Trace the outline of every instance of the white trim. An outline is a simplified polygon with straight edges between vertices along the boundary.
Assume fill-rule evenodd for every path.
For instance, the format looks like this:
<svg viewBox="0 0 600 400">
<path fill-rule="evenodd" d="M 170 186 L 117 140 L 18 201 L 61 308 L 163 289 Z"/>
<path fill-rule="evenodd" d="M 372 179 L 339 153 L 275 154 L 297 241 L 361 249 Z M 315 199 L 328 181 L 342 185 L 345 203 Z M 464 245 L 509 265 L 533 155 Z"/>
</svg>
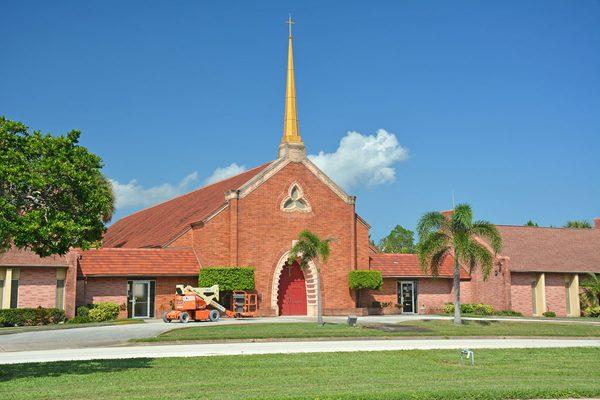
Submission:
<svg viewBox="0 0 600 400">
<path fill-rule="evenodd" d="M 318 272 L 315 264 L 311 260 L 308 265 L 308 269 L 303 271 L 305 279 L 307 306 L 307 316 L 317 316 L 317 276 Z M 290 254 L 290 251 L 288 251 L 282 255 L 277 264 L 273 275 L 271 291 L 271 307 L 275 312 L 279 316 L 278 299 L 279 283 L 281 274 Z"/>
</svg>

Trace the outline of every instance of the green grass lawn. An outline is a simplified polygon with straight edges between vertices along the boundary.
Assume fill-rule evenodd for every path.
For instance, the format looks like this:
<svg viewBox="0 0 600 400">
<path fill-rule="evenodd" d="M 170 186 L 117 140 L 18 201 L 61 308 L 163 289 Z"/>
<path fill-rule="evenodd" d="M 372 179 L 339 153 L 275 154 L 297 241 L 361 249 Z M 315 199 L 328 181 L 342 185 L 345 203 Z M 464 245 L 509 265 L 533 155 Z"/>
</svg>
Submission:
<svg viewBox="0 0 600 400">
<path fill-rule="evenodd" d="M 47 325 L 35 326 L 2 327 L 0 327 L 0 335 L 7 334 L 38 331 L 68 329 L 99 326 L 122 325 L 144 323 L 144 321 L 140 319 L 119 319 L 117 320 L 102 322 L 95 322 L 75 324 L 71 324 L 67 323 Z"/>
<path fill-rule="evenodd" d="M 0 369 L 0 399 L 84 399 L 89 400 L 136 399 L 332 399 L 494 399 L 589 397 L 600 396 L 600 348 L 574 348 L 570 349 L 525 349 L 475 350 L 476 367 L 460 364 L 457 350 L 401 351 L 309 354 L 113 360 L 4 365 Z"/>
<path fill-rule="evenodd" d="M 472 320 L 464 321 L 463 326 L 455 326 L 450 320 L 420 320 L 395 324 L 391 324 L 350 327 L 344 324 L 336 324 L 328 323 L 323 326 L 319 326 L 314 323 L 276 323 L 223 325 L 211 326 L 204 322 L 201 326 L 172 330 L 153 338 L 135 340 L 153 342 L 162 341 L 199 340 L 203 341 L 246 339 L 291 338 L 320 338 L 385 337 L 438 336 L 444 337 L 451 336 L 555 336 L 600 337 L 600 325 L 583 324 L 518 322 L 498 321 L 478 321 Z"/>
</svg>

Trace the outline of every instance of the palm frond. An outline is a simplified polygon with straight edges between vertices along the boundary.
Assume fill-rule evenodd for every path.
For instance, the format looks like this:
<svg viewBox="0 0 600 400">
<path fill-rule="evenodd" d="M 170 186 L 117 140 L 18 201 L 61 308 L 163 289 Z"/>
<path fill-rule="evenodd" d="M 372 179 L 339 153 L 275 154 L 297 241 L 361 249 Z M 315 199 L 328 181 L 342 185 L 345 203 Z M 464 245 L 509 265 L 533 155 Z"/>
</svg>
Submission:
<svg viewBox="0 0 600 400">
<path fill-rule="evenodd" d="M 448 219 L 442 214 L 438 212 L 428 212 L 422 216 L 418 223 L 417 228 L 417 232 L 420 238 L 422 238 L 433 232 L 443 230 L 447 230 L 448 226 Z"/>
<path fill-rule="evenodd" d="M 501 251 L 502 245 L 502 238 L 496 226 L 490 222 L 482 220 L 477 220 L 479 221 L 474 222 L 472 228 L 472 233 L 486 240 L 490 245 L 494 251 L 495 254 L 497 254 Z"/>
<path fill-rule="evenodd" d="M 451 237 L 444 232 L 440 231 L 436 232 L 430 233 L 428 235 L 424 236 L 417 246 L 417 250 L 421 267 L 425 270 L 429 268 L 433 256 L 438 252 L 452 245 Z"/>
<path fill-rule="evenodd" d="M 428 269 L 423 272 L 430 273 L 434 277 L 439 277 L 439 271 L 444 261 L 451 253 L 451 246 L 447 246 L 439 249 L 432 256 L 428 265 Z"/>
<path fill-rule="evenodd" d="M 474 240 L 470 240 L 469 245 L 464 252 L 459 253 L 459 259 L 465 264 L 469 266 L 471 273 L 478 265 L 482 271 L 484 280 L 488 277 L 493 268 L 494 256 L 484 245 Z"/>
<path fill-rule="evenodd" d="M 458 204 L 454 209 L 451 219 L 452 228 L 454 232 L 459 232 L 470 231 L 472 225 L 473 219 L 473 215 L 472 210 L 470 205 L 466 204 Z"/>
</svg>

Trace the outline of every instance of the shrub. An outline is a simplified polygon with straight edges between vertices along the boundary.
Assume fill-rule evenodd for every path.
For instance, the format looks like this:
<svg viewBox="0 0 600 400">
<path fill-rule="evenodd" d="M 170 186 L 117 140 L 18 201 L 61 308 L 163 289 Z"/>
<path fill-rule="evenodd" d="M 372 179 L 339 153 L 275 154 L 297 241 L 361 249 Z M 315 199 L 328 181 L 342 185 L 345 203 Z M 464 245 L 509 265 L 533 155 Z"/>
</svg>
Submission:
<svg viewBox="0 0 600 400">
<path fill-rule="evenodd" d="M 492 305 L 479 303 L 478 304 L 470 303 L 465 303 L 460 305 L 461 314 L 493 315 L 494 309 Z M 454 303 L 446 303 L 443 308 L 443 312 L 447 314 L 454 314 Z"/>
<path fill-rule="evenodd" d="M 552 317 L 550 318 L 556 317 L 556 313 L 552 311 L 547 311 L 543 313 L 543 316 L 546 317 Z"/>
<path fill-rule="evenodd" d="M 119 313 L 119 305 L 114 303 L 108 302 L 101 302 L 94 304 L 94 307 L 90 310 L 88 315 L 90 320 L 96 322 L 101 322 L 116 319 Z"/>
<path fill-rule="evenodd" d="M 496 311 L 492 314 L 499 316 L 516 316 L 521 317 L 524 315 L 521 313 L 516 311 L 510 310 L 503 310 L 499 311 Z"/>
<path fill-rule="evenodd" d="M 78 315 L 68 321 L 68 323 L 74 324 L 87 323 L 91 322 L 90 318 L 87 316 L 80 316 Z"/>
<path fill-rule="evenodd" d="M 56 308 L 48 308 L 39 307 L 35 308 L 26 308 L 4 309 L 0 310 L 0 326 L 28 326 L 54 324 L 64 322 L 66 318 L 64 310 Z"/>
<path fill-rule="evenodd" d="M 200 269 L 199 278 L 199 286 L 204 287 L 209 287 L 218 284 L 221 291 L 244 290 L 252 290 L 255 288 L 254 273 L 254 267 L 208 267 Z"/>
<path fill-rule="evenodd" d="M 454 312 L 454 304 L 452 303 L 446 303 L 443 308 L 443 312 L 447 314 L 453 314 Z"/>
<path fill-rule="evenodd" d="M 600 306 L 595 306 L 593 307 L 591 306 L 584 309 L 583 314 L 585 317 L 589 317 L 600 318 Z"/>
<path fill-rule="evenodd" d="M 370 289 L 377 290 L 381 288 L 383 283 L 382 276 L 380 271 L 364 270 L 354 270 L 349 272 L 348 279 L 350 289 Z"/>
<path fill-rule="evenodd" d="M 382 303 L 378 301 L 372 301 L 371 304 L 371 308 L 383 308 Z"/>
<path fill-rule="evenodd" d="M 89 315 L 90 308 L 87 306 L 78 306 L 76 310 L 76 316 L 87 318 Z"/>
</svg>

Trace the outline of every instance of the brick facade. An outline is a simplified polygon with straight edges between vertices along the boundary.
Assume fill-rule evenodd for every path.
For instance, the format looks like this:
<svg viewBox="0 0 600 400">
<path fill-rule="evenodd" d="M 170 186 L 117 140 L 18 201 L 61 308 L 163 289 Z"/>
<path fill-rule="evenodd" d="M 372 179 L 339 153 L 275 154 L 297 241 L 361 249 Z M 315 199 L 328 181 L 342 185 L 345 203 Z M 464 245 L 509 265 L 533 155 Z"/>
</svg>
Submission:
<svg viewBox="0 0 600 400">
<path fill-rule="evenodd" d="M 127 303 L 127 278 L 121 277 L 99 277 L 97 278 L 89 278 L 86 283 L 84 290 L 85 290 L 84 303 L 89 304 L 101 302 L 111 302 L 121 306 L 121 310 L 119 314 L 119 318 L 127 318 L 127 313 L 126 309 Z"/>
<path fill-rule="evenodd" d="M 56 275 L 56 268 L 46 267 L 40 267 L 38 268 L 21 268 L 20 271 L 18 295 L 18 308 L 30 307 L 34 308 L 39 306 L 44 307 L 56 307 L 56 286 L 57 282 Z"/>
<path fill-rule="evenodd" d="M 533 298 L 532 283 L 534 280 L 534 276 L 530 273 L 513 273 L 511 275 L 511 309 L 521 313 L 524 315 L 532 315 L 533 311 Z"/>
<path fill-rule="evenodd" d="M 565 274 L 553 273 L 547 273 L 545 276 L 545 288 L 546 310 L 555 312 L 558 317 L 567 317 L 567 312 L 566 308 L 567 302 L 567 291 L 565 285 Z"/>
</svg>

